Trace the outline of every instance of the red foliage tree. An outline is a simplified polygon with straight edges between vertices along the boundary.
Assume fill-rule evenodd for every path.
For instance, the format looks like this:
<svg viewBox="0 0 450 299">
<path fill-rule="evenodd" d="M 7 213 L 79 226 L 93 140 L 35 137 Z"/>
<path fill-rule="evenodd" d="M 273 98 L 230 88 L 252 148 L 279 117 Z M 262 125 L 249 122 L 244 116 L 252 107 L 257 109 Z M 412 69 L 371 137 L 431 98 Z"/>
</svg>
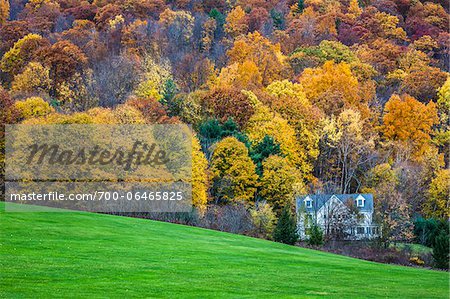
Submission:
<svg viewBox="0 0 450 299">
<path fill-rule="evenodd" d="M 252 10 L 246 17 L 247 24 L 249 29 L 249 32 L 258 31 L 262 31 L 265 21 L 266 23 L 269 19 L 269 14 L 265 8 L 259 7 L 257 7 L 253 9 Z"/>
<path fill-rule="evenodd" d="M 156 100 L 152 98 L 142 99 L 144 98 L 130 98 L 126 103 L 126 104 L 135 108 L 141 112 L 147 123 L 166 124 L 179 123 L 178 118 L 168 116 L 167 112 L 162 104 Z"/>
<path fill-rule="evenodd" d="M 84 53 L 80 49 L 80 48 L 69 41 L 63 40 L 41 50 L 37 56 L 42 62 L 42 63 L 50 68 L 50 78 L 57 84 L 65 81 L 70 78 L 76 73 L 81 71 L 87 63 L 87 59 Z"/>
<path fill-rule="evenodd" d="M 93 21 L 95 17 L 98 10 L 98 9 L 95 5 L 85 2 L 81 4 L 81 5 L 73 7 L 68 8 L 64 10 L 64 13 L 71 16 L 75 19 L 80 19 Z"/>
<path fill-rule="evenodd" d="M 15 42 L 29 33 L 29 25 L 27 21 L 7 21 L 4 25 L 0 27 L 0 55 L 2 55 L 13 46 Z"/>
<path fill-rule="evenodd" d="M 204 103 L 207 108 L 211 109 L 215 116 L 219 119 L 223 121 L 227 120 L 229 118 L 233 118 L 240 126 L 244 126 L 253 114 L 254 113 L 254 109 L 248 97 L 241 92 L 240 90 L 231 88 L 217 88 L 209 92 L 206 95 L 203 99 Z"/>
</svg>

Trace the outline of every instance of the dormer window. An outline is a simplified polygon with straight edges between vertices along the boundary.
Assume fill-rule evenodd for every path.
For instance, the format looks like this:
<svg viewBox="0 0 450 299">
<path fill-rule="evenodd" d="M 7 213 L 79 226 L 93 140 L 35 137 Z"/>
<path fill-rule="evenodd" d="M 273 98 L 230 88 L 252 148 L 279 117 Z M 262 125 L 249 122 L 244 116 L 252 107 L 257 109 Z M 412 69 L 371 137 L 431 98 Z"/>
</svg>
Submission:
<svg viewBox="0 0 450 299">
<path fill-rule="evenodd" d="M 356 201 L 357 207 L 364 207 L 365 201 L 365 200 L 362 196 L 358 196 L 357 200 Z"/>
<path fill-rule="evenodd" d="M 309 197 L 305 199 L 305 204 L 306 208 L 312 208 L 312 199 L 310 199 Z"/>
</svg>

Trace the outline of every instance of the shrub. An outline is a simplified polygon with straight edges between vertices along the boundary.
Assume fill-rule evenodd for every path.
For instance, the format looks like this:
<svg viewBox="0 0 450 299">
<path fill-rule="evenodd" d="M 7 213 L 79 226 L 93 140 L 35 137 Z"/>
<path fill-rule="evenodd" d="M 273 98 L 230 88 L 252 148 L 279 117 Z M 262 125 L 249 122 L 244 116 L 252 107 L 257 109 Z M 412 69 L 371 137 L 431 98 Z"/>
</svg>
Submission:
<svg viewBox="0 0 450 299">
<path fill-rule="evenodd" d="M 273 232 L 276 219 L 276 216 L 269 204 L 265 202 L 261 202 L 256 204 L 254 208 L 250 210 L 250 213 L 255 230 L 255 235 L 259 237 L 270 238 Z"/>
<path fill-rule="evenodd" d="M 421 266 L 424 266 L 425 262 L 421 259 L 418 257 L 412 257 L 409 259 L 411 263 Z"/>
<path fill-rule="evenodd" d="M 199 223 L 199 226 L 210 229 L 233 233 L 238 234 L 243 234 L 247 235 L 254 230 L 252 221 L 251 216 L 248 210 L 248 206 L 241 202 L 235 202 L 235 203 L 224 205 L 212 205 L 208 206 L 207 210 L 204 214 Z"/>
</svg>

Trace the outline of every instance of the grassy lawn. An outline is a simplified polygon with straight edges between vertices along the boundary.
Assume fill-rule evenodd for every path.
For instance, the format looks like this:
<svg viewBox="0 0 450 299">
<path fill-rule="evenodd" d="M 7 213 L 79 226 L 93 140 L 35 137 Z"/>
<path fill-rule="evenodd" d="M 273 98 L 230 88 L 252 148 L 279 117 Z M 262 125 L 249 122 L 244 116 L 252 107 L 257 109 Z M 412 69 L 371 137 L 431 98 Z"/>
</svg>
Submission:
<svg viewBox="0 0 450 299">
<path fill-rule="evenodd" d="M 407 298 L 449 298 L 449 273 L 380 264 L 226 233 L 147 220 L 87 213 L 0 213 L 0 297 L 37 297 L 111 297 L 115 298 L 140 297 L 259 297 L 306 297 L 367 298 L 384 297 Z"/>
</svg>

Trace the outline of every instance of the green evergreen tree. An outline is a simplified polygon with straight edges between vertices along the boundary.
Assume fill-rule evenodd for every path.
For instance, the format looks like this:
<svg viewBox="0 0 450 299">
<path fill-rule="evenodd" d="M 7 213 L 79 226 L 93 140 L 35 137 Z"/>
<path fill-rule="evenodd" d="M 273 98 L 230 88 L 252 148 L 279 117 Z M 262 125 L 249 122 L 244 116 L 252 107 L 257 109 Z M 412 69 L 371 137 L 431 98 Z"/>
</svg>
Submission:
<svg viewBox="0 0 450 299">
<path fill-rule="evenodd" d="M 438 268 L 443 269 L 449 269 L 449 253 L 450 249 L 449 244 L 449 236 L 443 229 L 437 237 L 436 237 L 433 248 L 433 257 L 435 262 L 435 266 Z"/>
<path fill-rule="evenodd" d="M 175 116 L 180 114 L 180 110 L 181 110 L 180 106 L 181 104 L 180 100 L 175 97 L 178 91 L 178 87 L 172 79 L 169 79 L 165 81 L 163 89 L 163 93 L 162 95 L 163 97 L 160 102 L 164 105 L 165 105 L 169 116 Z"/>
<path fill-rule="evenodd" d="M 318 225 L 314 224 L 313 224 L 310 229 L 310 232 L 308 242 L 309 245 L 318 246 L 322 245 L 323 243 L 323 232 L 321 228 Z"/>
<path fill-rule="evenodd" d="M 285 29 L 285 20 L 284 16 L 282 12 L 275 9 L 273 9 L 270 11 L 270 15 L 273 21 L 274 26 L 276 29 L 283 30 Z"/>
<path fill-rule="evenodd" d="M 209 15 L 210 17 L 215 19 L 218 27 L 221 28 L 222 28 L 225 23 L 226 23 L 226 19 L 225 15 L 223 15 L 220 11 L 215 8 L 214 8 L 210 11 Z"/>
<path fill-rule="evenodd" d="M 298 3 L 298 12 L 301 13 L 303 12 L 304 8 L 304 0 L 298 0 L 297 5 Z"/>
<path fill-rule="evenodd" d="M 290 209 L 290 205 L 286 205 L 283 210 L 281 214 L 276 227 L 274 231 L 273 236 L 274 241 L 287 244 L 294 245 L 298 238 L 296 220 Z"/>
<path fill-rule="evenodd" d="M 257 167 L 257 174 L 261 176 L 262 174 L 262 162 L 267 158 L 272 155 L 276 155 L 283 156 L 281 152 L 280 145 L 276 143 L 273 137 L 265 135 L 263 139 L 257 145 L 250 149 L 250 156 Z"/>
<path fill-rule="evenodd" d="M 250 148 L 250 142 L 245 134 L 240 131 L 238 125 L 232 118 L 229 118 L 223 123 L 214 118 L 213 119 L 209 119 L 199 125 L 198 131 L 200 142 L 202 147 L 202 151 L 209 157 L 210 154 L 209 151 L 210 146 L 226 137 L 233 136 L 241 142 L 245 144 L 247 148 Z"/>
</svg>

